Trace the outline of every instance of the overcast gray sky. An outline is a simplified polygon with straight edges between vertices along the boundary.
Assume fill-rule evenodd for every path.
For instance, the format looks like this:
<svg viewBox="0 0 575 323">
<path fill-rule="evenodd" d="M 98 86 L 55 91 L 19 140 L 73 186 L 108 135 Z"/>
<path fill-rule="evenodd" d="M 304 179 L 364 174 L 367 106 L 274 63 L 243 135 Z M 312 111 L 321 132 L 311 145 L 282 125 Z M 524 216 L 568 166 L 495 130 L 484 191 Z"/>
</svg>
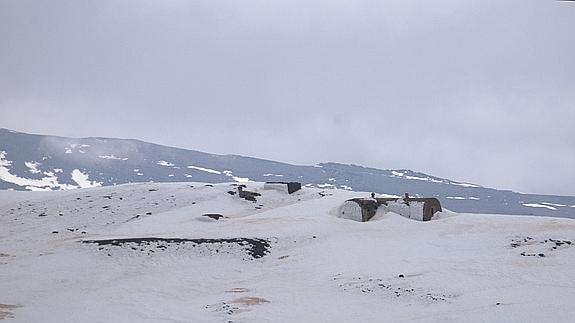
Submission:
<svg viewBox="0 0 575 323">
<path fill-rule="evenodd" d="M 135 138 L 167 145 L 225 154 L 232 153 L 300 164 L 334 161 L 383 168 L 409 168 L 442 177 L 527 192 L 575 195 L 575 3 L 548 0 L 438 1 L 237 0 L 46 1 L 0 0 L 0 126 L 20 131 L 67 136 L 98 136 Z"/>
</svg>

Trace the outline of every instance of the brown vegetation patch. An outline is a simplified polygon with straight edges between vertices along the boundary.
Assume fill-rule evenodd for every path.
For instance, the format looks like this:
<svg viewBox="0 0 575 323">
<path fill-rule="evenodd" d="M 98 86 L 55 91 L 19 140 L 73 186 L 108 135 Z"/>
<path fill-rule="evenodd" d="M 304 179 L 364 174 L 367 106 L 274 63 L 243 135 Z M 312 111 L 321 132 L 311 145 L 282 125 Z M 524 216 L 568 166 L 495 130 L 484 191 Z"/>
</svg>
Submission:
<svg viewBox="0 0 575 323">
<path fill-rule="evenodd" d="M 248 306 L 259 305 L 265 303 L 269 303 L 269 301 L 263 298 L 257 297 L 243 297 L 235 300 L 231 301 L 231 303 L 240 304 Z"/>
<path fill-rule="evenodd" d="M 2 320 L 6 318 L 14 318 L 14 314 L 12 311 L 8 311 L 10 310 L 21 307 L 22 306 L 17 305 L 3 304 L 0 303 L 0 320 Z"/>
</svg>

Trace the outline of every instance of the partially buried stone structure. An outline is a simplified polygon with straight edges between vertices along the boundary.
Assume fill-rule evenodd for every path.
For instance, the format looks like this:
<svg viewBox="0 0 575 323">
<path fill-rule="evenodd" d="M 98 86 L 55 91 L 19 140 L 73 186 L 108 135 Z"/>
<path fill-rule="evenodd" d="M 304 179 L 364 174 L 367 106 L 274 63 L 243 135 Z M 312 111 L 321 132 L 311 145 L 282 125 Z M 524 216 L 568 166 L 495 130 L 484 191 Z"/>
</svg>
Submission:
<svg viewBox="0 0 575 323">
<path fill-rule="evenodd" d="M 356 198 L 348 200 L 339 208 L 338 213 L 339 217 L 345 218 L 361 222 L 368 222 L 380 209 L 386 212 L 393 212 L 408 218 L 423 221 L 427 221 L 431 220 L 435 213 L 443 211 L 441 205 L 438 199 L 434 198 L 413 198 L 406 194 L 404 198 Z"/>
<path fill-rule="evenodd" d="M 277 190 L 291 194 L 301 189 L 301 183 L 297 182 L 266 182 L 264 185 L 264 189 L 267 190 Z"/>
</svg>

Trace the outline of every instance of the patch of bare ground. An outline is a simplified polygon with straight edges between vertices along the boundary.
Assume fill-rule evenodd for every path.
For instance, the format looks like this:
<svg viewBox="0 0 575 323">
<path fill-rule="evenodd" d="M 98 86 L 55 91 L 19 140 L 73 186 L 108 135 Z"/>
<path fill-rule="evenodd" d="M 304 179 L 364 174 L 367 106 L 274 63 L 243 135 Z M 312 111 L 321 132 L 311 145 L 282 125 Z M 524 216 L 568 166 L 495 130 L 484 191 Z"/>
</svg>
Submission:
<svg viewBox="0 0 575 323">
<path fill-rule="evenodd" d="M 250 290 L 246 288 L 233 288 L 224 292 L 229 293 L 242 293 L 247 292 Z"/>
<path fill-rule="evenodd" d="M 14 314 L 11 310 L 21 307 L 22 306 L 16 305 L 4 304 L 0 303 L 0 320 L 2 320 L 8 318 L 14 318 Z"/>
<path fill-rule="evenodd" d="M 261 305 L 259 304 L 269 303 L 269 301 L 263 298 L 257 297 L 242 297 L 231 301 L 231 303 L 244 305 L 246 306 Z"/>
</svg>

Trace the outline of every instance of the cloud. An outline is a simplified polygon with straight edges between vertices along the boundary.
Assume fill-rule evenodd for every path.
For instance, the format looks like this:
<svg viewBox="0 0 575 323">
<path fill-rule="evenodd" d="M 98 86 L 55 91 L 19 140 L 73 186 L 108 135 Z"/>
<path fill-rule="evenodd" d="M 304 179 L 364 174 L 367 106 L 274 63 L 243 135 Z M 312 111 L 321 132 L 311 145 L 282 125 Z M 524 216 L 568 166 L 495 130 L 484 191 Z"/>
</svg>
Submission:
<svg viewBox="0 0 575 323">
<path fill-rule="evenodd" d="M 3 127 L 26 131 L 72 136 L 104 136 L 134 138 L 210 152 L 244 154 L 302 164 L 335 161 L 387 168 L 410 168 L 456 179 L 523 191 L 574 194 L 575 185 L 567 179 L 575 177 L 571 165 L 575 158 L 575 131 L 570 123 L 574 116 L 575 70 L 575 48 L 571 31 L 575 29 L 575 10 L 566 2 L 485 1 L 473 3 L 457 1 L 259 1 L 147 1 L 4 1 L 0 3 L 0 39 L 5 45 L 0 53 L 0 113 Z"/>
</svg>

